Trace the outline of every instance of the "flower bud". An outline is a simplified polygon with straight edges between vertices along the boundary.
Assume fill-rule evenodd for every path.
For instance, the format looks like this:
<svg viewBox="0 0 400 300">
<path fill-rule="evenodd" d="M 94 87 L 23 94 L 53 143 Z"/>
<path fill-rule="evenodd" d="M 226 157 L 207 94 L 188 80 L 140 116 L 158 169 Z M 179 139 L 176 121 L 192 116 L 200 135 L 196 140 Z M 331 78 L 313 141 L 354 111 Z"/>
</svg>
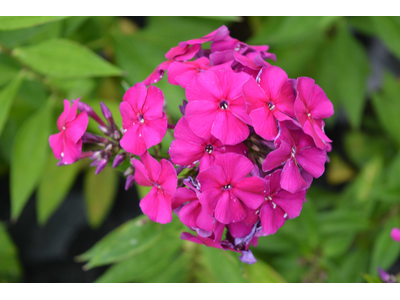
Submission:
<svg viewBox="0 0 400 300">
<path fill-rule="evenodd" d="M 134 183 L 134 175 L 128 175 L 127 179 L 126 180 L 125 186 L 125 190 L 128 190 Z"/>
</svg>

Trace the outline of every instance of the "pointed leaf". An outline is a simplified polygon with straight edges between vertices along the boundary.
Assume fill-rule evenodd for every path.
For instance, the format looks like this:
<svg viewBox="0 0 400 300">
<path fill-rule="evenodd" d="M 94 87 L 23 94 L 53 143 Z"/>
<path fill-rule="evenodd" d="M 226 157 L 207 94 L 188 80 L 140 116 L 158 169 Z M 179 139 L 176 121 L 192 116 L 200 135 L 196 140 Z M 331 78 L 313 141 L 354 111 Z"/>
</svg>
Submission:
<svg viewBox="0 0 400 300">
<path fill-rule="evenodd" d="M 0 262 L 1 260 L 0 267 L 0 282 L 3 277 L 11 282 L 17 281 L 20 276 L 22 275 L 21 268 L 18 257 L 17 249 L 7 231 L 4 227 L 0 221 Z"/>
<path fill-rule="evenodd" d="M 7 120 L 8 116 L 12 103 L 21 84 L 23 77 L 24 73 L 20 73 L 16 78 L 5 87 L 1 90 L 0 91 L 0 137 L 2 132 L 2 131 L 5 124 Z"/>
<path fill-rule="evenodd" d="M 379 37 L 385 44 L 393 54 L 400 58 L 400 17 L 396 16 L 374 16 L 370 18 L 372 18 L 374 26 L 376 33 Z"/>
<path fill-rule="evenodd" d="M 48 143 L 50 132 L 50 121 L 51 107 L 49 102 L 34 114 L 22 124 L 17 133 L 13 145 L 13 149 L 11 159 L 10 181 L 11 199 L 11 216 L 14 220 L 18 218 L 24 207 L 39 181 L 46 163 L 50 147 Z"/>
<path fill-rule="evenodd" d="M 45 224 L 49 218 L 61 204 L 65 198 L 73 184 L 78 174 L 80 166 L 79 162 L 70 165 L 62 166 L 57 166 L 57 160 L 52 153 L 49 158 L 39 185 L 37 195 L 37 216 L 39 224 Z"/>
<path fill-rule="evenodd" d="M 55 39 L 45 41 L 39 44 L 14 49 L 12 54 L 19 60 L 41 74 L 62 78 L 73 78 L 111 76 L 120 76 L 121 72 L 118 68 L 107 62 L 87 48 L 70 40 L 64 39 Z"/>
<path fill-rule="evenodd" d="M 286 282 L 282 276 L 275 270 L 273 268 L 263 261 L 260 260 L 256 263 L 252 265 L 244 264 L 245 275 L 246 279 L 250 281 L 252 283 L 282 283 Z"/>
<path fill-rule="evenodd" d="M 117 172 L 107 165 L 103 171 L 96 175 L 95 176 L 94 169 L 89 169 L 86 174 L 84 180 L 84 191 L 88 220 L 91 227 L 96 228 L 100 226 L 110 210 L 116 196 L 116 192 L 118 183 L 118 176 Z"/>
<path fill-rule="evenodd" d="M 67 16 L 1 16 L 0 19 L 0 30 L 11 30 L 30 27 L 33 26 L 50 22 L 58 21 L 67 18 Z"/>
</svg>

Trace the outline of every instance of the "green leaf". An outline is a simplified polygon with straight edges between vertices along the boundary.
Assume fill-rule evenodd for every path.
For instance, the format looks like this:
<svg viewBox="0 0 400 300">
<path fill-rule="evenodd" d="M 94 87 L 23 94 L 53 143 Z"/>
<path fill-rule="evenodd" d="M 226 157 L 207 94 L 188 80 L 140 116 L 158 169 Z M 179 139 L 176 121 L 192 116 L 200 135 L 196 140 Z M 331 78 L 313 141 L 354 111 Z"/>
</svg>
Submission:
<svg viewBox="0 0 400 300">
<path fill-rule="evenodd" d="M 266 263 L 260 260 L 259 260 L 254 264 L 252 265 L 244 264 L 245 275 L 246 279 L 250 281 L 252 283 L 282 283 L 286 282 L 282 276 L 279 273 Z"/>
<path fill-rule="evenodd" d="M 310 17 L 300 16 L 289 16 L 285 17 L 278 17 L 276 21 L 269 17 L 266 21 L 261 30 L 247 42 L 251 44 L 266 44 L 271 45 L 287 43 L 295 43 L 315 35 L 324 31 L 336 21 L 340 17 L 334 16 L 314 16 Z"/>
<path fill-rule="evenodd" d="M 228 22 L 242 22 L 243 20 L 243 18 L 239 16 L 197 16 L 195 17 L 207 19 L 218 20 Z"/>
<path fill-rule="evenodd" d="M 400 111 L 400 102 L 398 99 L 400 92 L 400 82 L 393 77 L 390 73 L 386 73 L 384 77 L 383 89 L 381 93 L 376 93 L 372 95 L 372 103 L 375 111 L 377 115 L 379 121 L 390 137 L 400 146 L 400 119 L 398 116 L 398 111 Z"/>
<path fill-rule="evenodd" d="M 106 283 L 131 282 L 145 282 L 152 281 L 164 272 L 170 268 L 173 261 L 173 257 L 182 245 L 182 241 L 177 238 L 176 241 L 171 241 L 170 236 L 166 236 L 160 240 L 156 245 L 143 252 L 137 254 L 112 266 L 101 276 L 95 282 Z M 164 278 L 168 280 L 169 278 Z"/>
<path fill-rule="evenodd" d="M 23 123 L 19 129 L 14 140 L 11 161 L 10 179 L 11 201 L 11 217 L 16 220 L 22 211 L 27 201 L 34 190 L 40 179 L 47 160 L 48 154 L 50 148 L 48 142 L 50 131 L 51 102 L 48 103 Z"/>
<path fill-rule="evenodd" d="M 230 251 L 223 251 L 225 250 L 209 247 L 204 246 L 200 247 L 202 254 L 200 260 L 201 267 L 208 271 L 207 276 L 203 276 L 202 281 L 209 282 L 232 283 L 247 282 L 243 275 L 243 271 L 242 269 L 243 265 L 238 258 L 239 255 L 231 253 Z"/>
<path fill-rule="evenodd" d="M 0 30 L 6 31 L 7 30 L 11 30 L 25 28 L 34 26 L 50 22 L 58 21 L 67 18 L 66 16 L 1 16 L 0 19 Z"/>
<path fill-rule="evenodd" d="M 400 58 L 400 24 L 399 17 L 395 16 L 374 16 L 370 18 L 372 18 L 374 26 L 376 33 L 379 37 L 385 44 L 393 54 Z"/>
<path fill-rule="evenodd" d="M 121 72 L 118 68 L 107 62 L 85 47 L 70 40 L 62 39 L 53 39 L 34 45 L 14 49 L 12 53 L 16 58 L 36 71 L 44 75 L 52 76 L 60 78 L 79 78 L 90 77 L 113 76 L 120 76 Z"/>
<path fill-rule="evenodd" d="M 362 274 L 363 278 L 369 283 L 383 283 L 381 279 L 377 276 L 373 276 L 369 274 L 363 273 Z"/>
<path fill-rule="evenodd" d="M 354 27 L 357 30 L 364 34 L 371 35 L 376 35 L 376 31 L 374 27 L 374 24 L 372 19 L 376 17 L 364 16 L 353 16 L 347 19 L 348 23 Z"/>
<path fill-rule="evenodd" d="M 364 48 L 348 31 L 347 27 L 341 25 L 333 43 L 334 54 L 332 58 L 336 66 L 335 75 L 335 79 L 338 97 L 345 110 L 350 122 L 351 126 L 357 130 L 360 126 L 365 105 L 366 91 L 366 83 L 369 72 L 369 64 L 367 55 Z"/>
<path fill-rule="evenodd" d="M 377 267 L 384 269 L 389 269 L 395 261 L 396 261 L 400 254 L 400 243 L 392 239 L 390 233 L 393 227 L 397 227 L 400 225 L 400 221 L 397 219 L 391 219 L 386 225 L 385 227 L 375 240 L 373 247 L 369 273 L 376 275 L 378 274 Z"/>
<path fill-rule="evenodd" d="M 0 71 L 1 69 L 0 76 L 0 87 L 7 83 L 16 77 L 20 71 L 21 67 L 21 66 L 8 56 L 2 53 L 0 53 Z"/>
<path fill-rule="evenodd" d="M 355 237 L 355 234 L 351 232 L 343 232 L 345 233 L 334 234 L 327 237 L 322 246 L 322 250 L 325 257 L 336 257 L 341 255 L 345 253 L 351 245 Z"/>
<path fill-rule="evenodd" d="M 4 227 L 0 221 L 0 262 L 1 260 L 0 269 L 0 282 L 13 282 L 17 281 L 22 274 L 20 265 L 18 257 L 17 249 L 14 244 L 11 238 Z"/>
<path fill-rule="evenodd" d="M 324 235 L 326 234 L 343 233 L 348 233 L 352 232 L 355 233 L 367 229 L 369 224 L 368 219 L 359 212 L 355 211 L 346 210 L 336 210 L 329 212 L 320 212 L 317 216 L 317 218 L 321 233 Z"/>
<path fill-rule="evenodd" d="M 8 114 L 10 110 L 12 103 L 21 84 L 24 75 L 25 74 L 21 72 L 13 81 L 1 90 L 0 91 L 0 137 L 5 124 L 7 120 Z"/>
<path fill-rule="evenodd" d="M 157 245 L 157 244 L 161 237 L 166 238 L 167 234 L 171 238 L 179 234 L 172 224 L 163 225 L 150 221 L 147 216 L 143 215 L 125 223 L 107 235 L 89 250 L 77 258 L 80 261 L 88 261 L 84 268 L 89 269 L 98 266 L 117 262 L 121 261 L 148 250 Z"/>
<path fill-rule="evenodd" d="M 59 206 L 67 195 L 75 180 L 80 168 L 80 163 L 78 162 L 70 165 L 62 166 L 57 166 L 57 161 L 51 153 L 48 160 L 39 185 L 37 193 L 37 214 L 38 222 L 43 225 Z"/>
<path fill-rule="evenodd" d="M 106 166 L 103 171 L 96 175 L 95 176 L 94 169 L 89 169 L 86 173 L 84 180 L 84 191 L 86 207 L 88 217 L 88 221 L 91 227 L 96 228 L 100 226 L 111 208 L 115 198 L 118 184 L 118 174 L 113 168 Z"/>
</svg>

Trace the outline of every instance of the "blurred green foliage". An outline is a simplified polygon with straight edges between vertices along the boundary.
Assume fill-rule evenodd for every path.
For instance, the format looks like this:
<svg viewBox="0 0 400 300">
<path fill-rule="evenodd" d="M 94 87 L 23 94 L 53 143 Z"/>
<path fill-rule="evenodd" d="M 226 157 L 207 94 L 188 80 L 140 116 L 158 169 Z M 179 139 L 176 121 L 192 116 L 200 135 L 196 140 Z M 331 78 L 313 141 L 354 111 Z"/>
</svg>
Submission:
<svg viewBox="0 0 400 300">
<path fill-rule="evenodd" d="M 386 70 L 380 90 L 368 89 L 367 80 L 371 73 L 371 57 L 357 36 L 378 38 L 395 58 L 400 59 L 400 17 L 148 17 L 143 29 L 128 18 L 114 17 L 0 17 L 0 176 L 10 175 L 11 216 L 14 221 L 18 219 L 27 201 L 36 189 L 37 220 L 42 226 L 59 207 L 80 172 L 88 168 L 88 162 L 57 168 L 48 144 L 48 135 L 57 131 L 56 119 L 62 110 L 62 100 L 80 98 L 99 111 L 99 100 L 110 106 L 117 124 L 121 125 L 118 107 L 126 86 L 144 80 L 164 58 L 166 52 L 181 41 L 202 36 L 224 24 L 233 29 L 250 44 L 267 44 L 278 59 L 275 64 L 283 68 L 292 79 L 301 76 L 312 77 L 324 89 L 335 108 L 335 115 L 327 121 L 327 130 L 334 143 L 325 177 L 314 181 L 301 214 L 298 218 L 288 221 L 275 235 L 259 238 L 259 245 L 252 250 L 259 262 L 251 266 L 242 264 L 237 258 L 239 254 L 214 249 L 180 240 L 180 232 L 188 231 L 175 217 L 171 224 L 162 225 L 150 222 L 145 216 L 127 222 L 106 236 L 78 259 L 87 262 L 86 269 L 113 264 L 97 281 L 103 282 L 379 282 L 377 266 L 387 269 L 399 258 L 400 245 L 389 238 L 390 228 L 400 225 L 400 117 L 400 80 Z M 100 225 L 112 207 L 119 178 L 116 171 L 109 168 L 95 177 L 93 168 L 86 171 L 84 185 L 88 223 L 95 228 Z M 0 283 L 17 281 L 22 277 L 17 251 L 4 225 L 0 224 Z M 180 87 L 169 85 L 165 78 L 156 85 L 164 91 L 170 121 L 176 121 L 180 116 L 179 105 L 186 96 Z M 173 138 L 168 134 L 163 142 L 163 152 L 167 149 Z M 137 187 L 140 197 L 146 194 L 146 188 Z M 97 132 L 96 124 L 89 123 L 89 131 Z"/>
</svg>

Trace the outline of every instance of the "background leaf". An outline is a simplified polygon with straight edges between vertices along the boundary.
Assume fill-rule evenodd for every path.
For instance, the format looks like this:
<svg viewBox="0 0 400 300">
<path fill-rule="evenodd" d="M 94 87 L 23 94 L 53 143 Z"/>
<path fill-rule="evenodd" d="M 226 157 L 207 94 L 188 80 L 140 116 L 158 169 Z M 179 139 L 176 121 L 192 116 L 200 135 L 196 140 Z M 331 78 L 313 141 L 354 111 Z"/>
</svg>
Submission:
<svg viewBox="0 0 400 300">
<path fill-rule="evenodd" d="M 99 227 L 110 210 L 116 196 L 116 191 L 118 183 L 118 174 L 110 166 L 106 166 L 103 171 L 96 175 L 95 174 L 93 169 L 89 169 L 86 173 L 84 180 L 84 192 L 89 225 L 95 228 Z"/>
<path fill-rule="evenodd" d="M 49 102 L 22 124 L 15 138 L 11 160 L 11 180 L 10 184 L 11 194 L 11 215 L 13 219 L 18 218 L 27 201 L 34 190 L 40 179 L 41 175 L 46 163 L 48 153 L 50 148 L 48 142 L 50 131 L 50 122 L 51 106 Z"/>
<path fill-rule="evenodd" d="M 376 16 L 372 18 L 376 34 L 380 37 L 389 49 L 395 55 L 400 59 L 400 17 L 396 16 Z"/>
<path fill-rule="evenodd" d="M 49 157 L 40 182 L 37 193 L 37 214 L 38 222 L 42 225 L 46 223 L 48 219 L 59 206 L 66 196 L 67 195 L 75 180 L 80 168 L 80 163 L 78 162 L 70 165 L 62 166 L 57 166 L 57 160 L 51 152 Z"/>
<path fill-rule="evenodd" d="M 30 27 L 33 26 L 45 23 L 57 21 L 67 18 L 66 16 L 57 17 L 49 16 L 1 16 L 0 19 L 0 30 L 10 30 Z"/>
<path fill-rule="evenodd" d="M 15 78 L 11 83 L 1 90 L 0 91 L 0 137 L 2 132 L 2 131 L 8 116 L 9 111 L 16 94 L 21 84 L 23 77 L 22 73 L 20 75 Z"/>
<path fill-rule="evenodd" d="M 13 55 L 19 60 L 41 74 L 62 78 L 69 78 L 109 76 L 121 76 L 121 70 L 101 58 L 87 48 L 72 41 L 64 39 L 53 39 L 34 45 L 13 49 Z"/>
<path fill-rule="evenodd" d="M 0 262 L 1 260 L 0 269 L 0 282 L 14 282 L 18 280 L 22 273 L 22 270 L 18 258 L 18 254 L 17 249 L 14 244 L 2 223 L 0 221 Z"/>
</svg>

